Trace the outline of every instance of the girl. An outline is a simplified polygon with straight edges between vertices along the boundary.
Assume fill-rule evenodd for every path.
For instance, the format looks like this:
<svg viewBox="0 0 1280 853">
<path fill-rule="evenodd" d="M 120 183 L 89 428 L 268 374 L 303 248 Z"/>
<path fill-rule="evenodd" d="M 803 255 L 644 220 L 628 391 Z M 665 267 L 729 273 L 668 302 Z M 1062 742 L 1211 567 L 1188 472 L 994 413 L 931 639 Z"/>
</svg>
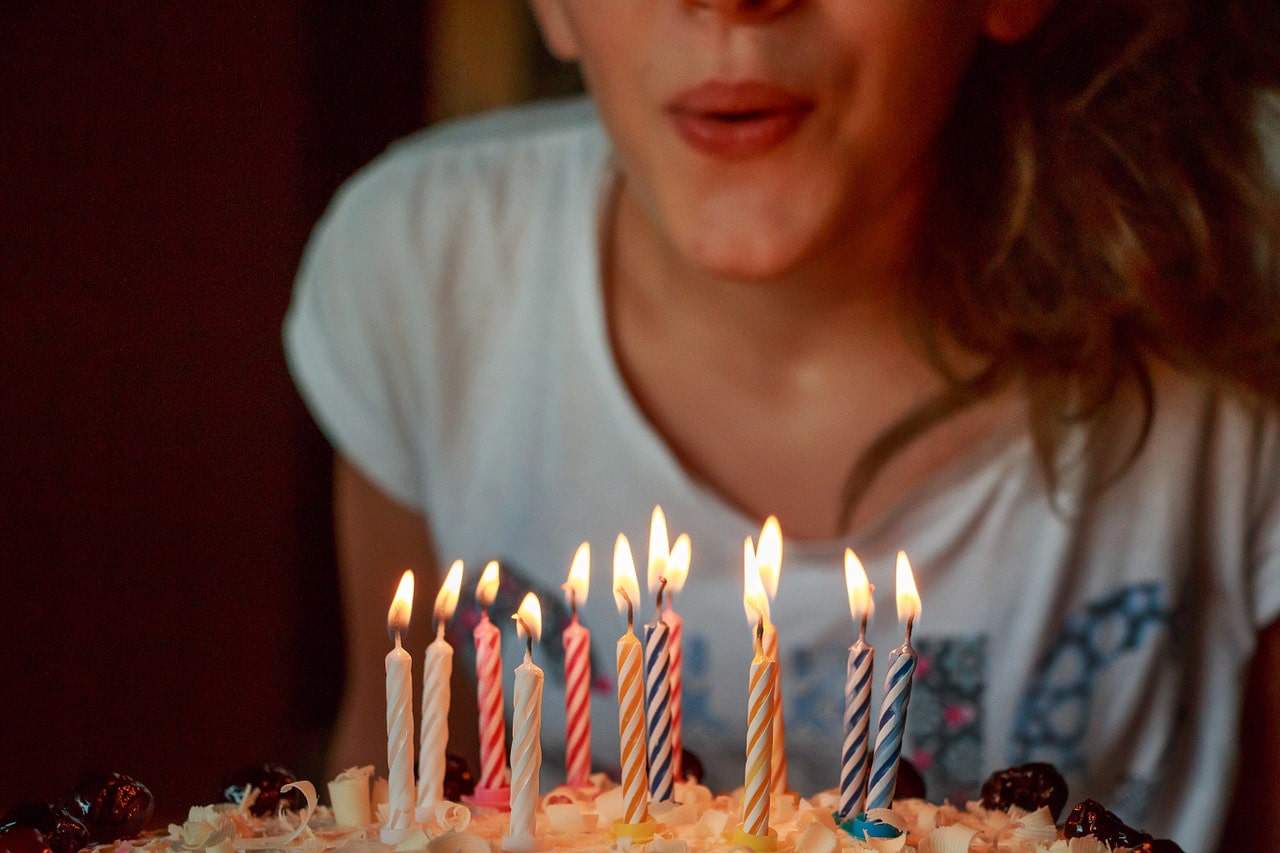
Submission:
<svg viewBox="0 0 1280 853">
<path fill-rule="evenodd" d="M 856 549 L 878 587 L 871 636 L 883 662 L 902 634 L 893 619 L 893 556 L 909 551 L 925 602 L 916 637 L 921 655 L 904 754 L 924 772 L 932 799 L 972 797 L 988 772 L 1019 761 L 1051 760 L 1069 777 L 1073 801 L 1088 796 L 1190 850 L 1211 850 L 1223 831 L 1243 743 L 1245 776 L 1237 803 L 1280 799 L 1280 738 L 1272 721 L 1280 711 L 1280 464 L 1274 400 L 1280 362 L 1274 270 L 1276 197 L 1262 158 L 1263 86 L 1275 84 L 1275 4 L 1178 0 L 536 0 L 534 7 L 551 51 L 581 64 L 592 101 L 533 107 L 433 130 L 397 146 L 345 187 L 313 236 L 285 333 L 293 374 L 338 452 L 335 494 L 348 630 L 348 688 L 333 750 L 338 766 L 380 754 L 382 619 L 396 573 L 412 564 L 432 590 L 439 561 L 501 559 L 510 589 L 536 588 L 549 604 L 580 539 L 594 543 L 596 585 L 583 614 L 597 641 L 594 743 L 597 767 L 616 763 L 616 707 L 610 695 L 611 642 L 620 626 L 608 589 L 610 547 L 617 530 L 642 543 L 653 503 L 694 541 L 693 571 L 678 604 L 686 621 L 684 734 L 715 788 L 739 783 L 748 641 L 740 603 L 741 541 L 775 512 L 790 538 L 774 620 L 779 625 L 791 786 L 803 792 L 836 784 L 843 657 L 852 636 L 839 564 L 844 546 Z M 1280 843 L 1276 810 L 1256 808 L 1243 820 L 1262 842 Z M 559 749 L 561 696 L 547 685 L 546 753 Z"/>
</svg>

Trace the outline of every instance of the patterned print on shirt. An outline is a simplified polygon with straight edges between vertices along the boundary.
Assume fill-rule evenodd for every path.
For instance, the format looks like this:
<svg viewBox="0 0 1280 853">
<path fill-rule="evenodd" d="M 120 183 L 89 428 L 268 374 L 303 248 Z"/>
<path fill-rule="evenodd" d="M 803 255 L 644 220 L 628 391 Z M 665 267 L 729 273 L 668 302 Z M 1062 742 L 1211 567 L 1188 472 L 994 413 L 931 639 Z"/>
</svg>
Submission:
<svg viewBox="0 0 1280 853">
<path fill-rule="evenodd" d="M 925 779 L 928 797 L 936 802 L 946 798 L 959 803 L 976 797 L 983 779 L 984 752 L 983 731 L 983 698 L 988 672 L 987 635 L 951 637 L 918 637 L 915 641 L 919 659 L 913 685 L 902 755 L 913 763 Z"/>
<path fill-rule="evenodd" d="M 1086 771 L 1085 737 L 1088 729 L 1095 685 L 1102 672 L 1119 658 L 1139 648 L 1157 630 L 1168 626 L 1174 616 L 1161 584 L 1152 582 L 1125 587 L 1071 614 L 1037 666 L 1036 673 L 1021 700 L 1015 720 L 1011 755 L 1013 764 L 1034 760 L 1053 762 L 1065 773 Z M 1138 780 L 1131 780 L 1134 792 L 1142 788 Z"/>
</svg>

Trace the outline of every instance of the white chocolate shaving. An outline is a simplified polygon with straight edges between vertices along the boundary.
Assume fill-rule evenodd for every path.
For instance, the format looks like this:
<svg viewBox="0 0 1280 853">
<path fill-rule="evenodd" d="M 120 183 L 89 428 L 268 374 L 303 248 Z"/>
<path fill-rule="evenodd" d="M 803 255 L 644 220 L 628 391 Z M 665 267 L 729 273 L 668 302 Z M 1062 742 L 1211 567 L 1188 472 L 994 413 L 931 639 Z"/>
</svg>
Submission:
<svg viewBox="0 0 1280 853">
<path fill-rule="evenodd" d="M 287 847 L 305 832 L 309 832 L 309 824 L 317 806 L 318 798 L 314 785 L 308 781 L 300 780 L 280 787 L 281 794 L 295 789 L 302 792 L 306 801 L 306 808 L 301 814 L 297 826 L 284 836 L 236 839 L 233 843 L 235 850 L 263 850 Z M 280 820 L 287 823 L 281 814 Z"/>
<path fill-rule="evenodd" d="M 927 842 L 930 853 L 964 853 L 969 850 L 972 839 L 978 833 L 969 827 L 958 824 L 934 829 L 928 835 Z"/>
<path fill-rule="evenodd" d="M 834 831 L 819 823 L 813 823 L 802 832 L 795 842 L 795 853 L 833 853 L 839 848 L 839 841 Z"/>
<path fill-rule="evenodd" d="M 556 803 L 546 805 L 544 810 L 548 820 L 549 830 L 552 834 L 575 834 L 585 831 L 586 827 L 581 807 L 576 803 Z"/>
<path fill-rule="evenodd" d="M 608 825 L 622 817 L 624 807 L 623 788 L 614 788 L 599 795 L 595 801 L 595 809 L 601 823 Z"/>
<path fill-rule="evenodd" d="M 361 827 L 369 825 L 372 821 L 372 812 L 370 786 L 370 779 L 374 768 L 370 766 L 348 768 L 336 776 L 327 786 L 335 822 L 338 826 L 353 827 Z"/>
</svg>

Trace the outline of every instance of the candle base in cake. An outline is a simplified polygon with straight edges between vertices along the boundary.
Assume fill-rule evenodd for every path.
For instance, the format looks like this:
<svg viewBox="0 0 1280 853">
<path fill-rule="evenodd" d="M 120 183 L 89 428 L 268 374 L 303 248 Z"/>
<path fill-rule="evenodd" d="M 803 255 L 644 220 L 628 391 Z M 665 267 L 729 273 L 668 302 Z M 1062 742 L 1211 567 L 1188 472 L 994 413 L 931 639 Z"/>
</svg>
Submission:
<svg viewBox="0 0 1280 853">
<path fill-rule="evenodd" d="M 383 844 L 392 845 L 398 845 L 407 840 L 418 830 L 418 826 L 412 826 L 405 828 L 396 828 L 384 826 L 379 830 L 379 839 Z"/>
<path fill-rule="evenodd" d="M 464 804 L 496 809 L 502 811 L 509 811 L 510 805 L 510 787 L 489 788 L 477 785 L 472 795 L 463 797 Z"/>
<path fill-rule="evenodd" d="M 613 836 L 617 839 L 627 838 L 634 844 L 649 842 L 654 836 L 658 827 L 657 823 L 653 821 L 646 821 L 638 823 L 630 823 L 619 820 L 614 823 L 612 827 Z"/>
<path fill-rule="evenodd" d="M 760 853 L 770 853 L 778 848 L 778 837 L 775 831 L 771 829 L 764 835 L 755 835 L 738 828 L 727 835 L 727 841 L 734 847 L 739 847 Z"/>
<path fill-rule="evenodd" d="M 523 835 L 515 836 L 509 835 L 503 837 L 500 844 L 502 850 L 508 853 L 530 853 L 538 848 L 534 837 L 527 835 Z"/>
</svg>

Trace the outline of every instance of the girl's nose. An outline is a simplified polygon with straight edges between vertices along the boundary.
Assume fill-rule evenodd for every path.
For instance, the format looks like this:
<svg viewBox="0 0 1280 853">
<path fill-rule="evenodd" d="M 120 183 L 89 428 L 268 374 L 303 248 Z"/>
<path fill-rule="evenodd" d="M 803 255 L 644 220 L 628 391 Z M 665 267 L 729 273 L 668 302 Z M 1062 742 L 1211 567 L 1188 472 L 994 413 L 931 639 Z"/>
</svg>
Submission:
<svg viewBox="0 0 1280 853">
<path fill-rule="evenodd" d="M 796 5 L 800 0 L 684 0 L 686 5 L 698 9 L 707 9 L 735 19 L 766 19 L 777 15 Z"/>
</svg>

